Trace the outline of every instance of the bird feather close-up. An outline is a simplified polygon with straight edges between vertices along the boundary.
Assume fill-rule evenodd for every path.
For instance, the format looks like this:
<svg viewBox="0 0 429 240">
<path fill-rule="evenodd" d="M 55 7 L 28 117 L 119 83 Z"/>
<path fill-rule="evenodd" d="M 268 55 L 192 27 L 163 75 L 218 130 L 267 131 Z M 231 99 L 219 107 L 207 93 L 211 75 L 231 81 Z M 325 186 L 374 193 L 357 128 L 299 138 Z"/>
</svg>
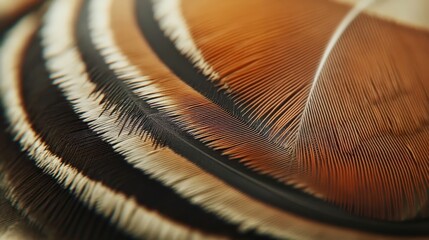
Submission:
<svg viewBox="0 0 429 240">
<path fill-rule="evenodd" d="M 429 239 L 429 0 L 45 0 L 0 0 L 0 239 L 292 239 L 333 239 L 376 240 Z"/>
</svg>

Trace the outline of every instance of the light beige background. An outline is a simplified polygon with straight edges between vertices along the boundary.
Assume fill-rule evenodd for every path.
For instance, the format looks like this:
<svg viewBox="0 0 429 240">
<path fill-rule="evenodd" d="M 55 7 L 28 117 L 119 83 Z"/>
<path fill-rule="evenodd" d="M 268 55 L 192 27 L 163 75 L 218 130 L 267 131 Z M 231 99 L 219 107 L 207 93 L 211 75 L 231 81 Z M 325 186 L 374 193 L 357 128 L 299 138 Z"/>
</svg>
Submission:
<svg viewBox="0 0 429 240">
<path fill-rule="evenodd" d="M 397 22 L 404 24 L 409 25 L 416 27 L 429 29 L 429 0 L 374 0 L 367 10 L 368 13 Z M 363 0 L 331 0 L 334 1 L 339 2 L 347 4 L 355 4 Z"/>
</svg>

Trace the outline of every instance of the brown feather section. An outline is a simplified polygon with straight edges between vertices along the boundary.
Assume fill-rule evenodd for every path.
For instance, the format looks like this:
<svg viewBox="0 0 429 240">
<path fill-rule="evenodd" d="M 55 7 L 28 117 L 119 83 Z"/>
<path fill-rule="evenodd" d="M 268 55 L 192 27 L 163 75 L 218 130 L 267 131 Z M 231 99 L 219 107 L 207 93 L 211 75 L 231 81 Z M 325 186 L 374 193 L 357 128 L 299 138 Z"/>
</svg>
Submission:
<svg viewBox="0 0 429 240">
<path fill-rule="evenodd" d="M 184 0 L 182 6 L 184 16 L 196 43 L 207 61 L 220 75 L 220 82 L 227 85 L 235 102 L 249 112 L 253 121 L 262 120 L 261 129 L 269 132 L 269 136 L 277 142 L 295 152 L 297 165 L 292 168 L 304 173 L 295 184 L 306 187 L 316 195 L 338 205 L 352 213 L 362 216 L 387 220 L 403 220 L 428 217 L 429 163 L 427 146 L 429 139 L 427 124 L 429 119 L 428 108 L 429 71 L 426 65 L 429 59 L 429 48 L 428 33 L 398 25 L 363 14 L 352 24 L 336 46 L 322 74 L 319 84 L 308 102 L 309 89 L 325 47 L 336 27 L 347 12 L 347 8 L 332 2 L 318 1 L 271 1 L 269 5 L 264 1 L 227 1 L 221 2 Z M 306 104 L 308 108 L 302 115 Z"/>
<path fill-rule="evenodd" d="M 361 14 L 348 28 L 333 50 L 311 95 L 303 116 L 296 147 L 296 156 L 302 164 L 301 168 L 306 172 L 306 180 L 313 191 L 323 193 L 323 197 L 355 214 L 375 218 L 389 220 L 404 220 L 424 217 L 428 217 L 429 183 L 429 97 L 429 69 L 426 65 L 429 61 L 429 33 L 405 27 Z"/>
<path fill-rule="evenodd" d="M 157 102 L 159 108 L 169 113 L 181 127 L 196 135 L 205 137 L 222 136 L 226 138 L 215 140 L 216 144 L 221 143 L 225 146 L 234 143 L 249 144 L 252 140 L 246 138 L 246 131 L 240 132 L 242 125 L 225 113 L 216 105 L 203 97 L 178 79 L 165 67 L 148 46 L 138 29 L 137 23 L 132 15 L 128 14 L 132 7 L 133 0 L 114 1 L 112 8 L 112 20 L 111 25 L 118 48 L 125 54 L 132 64 L 136 65 L 144 75 L 148 76 L 152 81 L 151 85 L 156 86 L 160 91 L 156 93 L 158 97 L 167 96 L 174 101 Z M 214 196 L 206 200 L 215 206 L 221 203 L 225 212 L 233 211 L 236 216 L 244 215 L 253 220 L 254 215 L 246 216 L 254 211 L 262 230 L 266 223 L 277 230 L 270 230 L 273 235 L 280 234 L 284 237 L 290 237 L 300 239 L 331 239 L 337 237 L 351 239 L 402 239 L 398 237 L 384 236 L 347 229 L 312 221 L 290 214 L 268 206 L 245 195 L 234 189 L 229 187 L 225 184 L 221 184 L 206 180 L 201 175 L 202 183 L 213 185 L 211 189 L 217 189 L 226 196 L 234 196 L 235 200 L 225 205 Z M 235 222 L 229 215 L 215 208 L 208 207 L 222 216 L 228 221 Z M 254 149 L 241 149 L 240 155 L 247 152 L 250 157 L 254 155 Z M 191 168 L 187 171 L 191 174 L 198 174 Z M 227 128 L 232 122 L 237 129 Z M 268 154 L 265 160 L 259 160 L 264 163 L 270 159 Z M 265 146 L 265 140 L 261 139 L 260 144 Z M 177 161 L 178 167 L 181 167 L 181 161 Z M 136 81 L 135 89 L 140 89 Z M 248 145 L 253 148 L 260 149 L 254 145 Z M 253 137 L 259 139 L 256 133 Z M 231 149 L 236 150 L 232 144 Z M 203 176 L 209 177 L 210 173 Z M 213 119 L 210 123 L 207 119 Z M 149 83 L 139 83 L 144 85 Z M 169 151 L 165 149 L 161 151 Z"/>
<path fill-rule="evenodd" d="M 41 0 L 1 0 L 0 3 L 0 30 L 7 27 L 10 24 L 22 15 L 29 9 L 33 7 L 42 2 Z"/>
<path fill-rule="evenodd" d="M 197 45 L 207 61 L 220 76 L 220 85 L 226 84 L 230 93 L 236 104 L 242 107 L 243 112 L 250 115 L 250 124 L 280 145 L 285 146 L 290 138 L 295 138 L 298 124 L 314 74 L 328 41 L 349 8 L 335 3 L 317 0 L 296 0 L 278 1 L 252 0 L 216 1 L 206 0 L 183 0 L 182 6 L 185 19 Z"/>
<path fill-rule="evenodd" d="M 427 216 L 429 166 L 425 150 L 428 137 L 424 129 L 428 121 L 426 84 L 424 80 L 429 76 L 423 64 L 427 62 L 428 50 L 427 34 L 364 15 L 358 18 L 348 29 L 335 48 L 309 101 L 309 89 L 327 42 L 347 9 L 329 2 L 304 1 L 305 9 L 291 1 L 273 1 L 273 9 L 256 0 L 244 3 L 237 1 L 230 1 L 220 4 L 212 1 L 184 2 L 184 12 L 196 41 L 207 60 L 223 76 L 221 80 L 229 86 L 238 104 L 246 106 L 256 119 L 264 118 L 264 125 L 270 126 L 272 136 L 277 136 L 278 143 L 284 144 L 288 136 L 288 147 L 296 158 L 292 158 L 287 150 L 277 147 L 194 90 L 172 74 L 159 60 L 139 33 L 135 20 L 120 8 L 114 8 L 112 26 L 121 49 L 149 80 L 129 83 L 137 89 L 149 85 L 156 86 L 155 92 L 141 91 L 139 95 L 158 108 L 168 113 L 180 127 L 213 149 L 218 150 L 232 159 L 238 159 L 249 167 L 286 183 L 292 183 L 357 215 L 387 220 L 405 220 Z M 198 21 L 189 18 L 190 12 L 207 12 L 198 14 Z M 275 9 L 297 12 L 303 12 L 302 16 L 284 13 Z M 209 24 L 220 11 L 223 17 Z M 244 11 L 249 17 L 244 20 L 239 16 Z M 237 25 L 228 23 L 233 17 L 238 21 Z M 195 30 L 196 25 L 201 27 L 200 31 Z M 289 5 L 275 6 L 280 3 Z"/>
<path fill-rule="evenodd" d="M 225 111 L 177 78 L 156 56 L 140 33 L 134 16 L 127 14 L 132 10 L 130 5 L 123 5 L 130 7 L 114 6 L 113 11 L 112 28 L 114 32 L 114 37 L 121 50 L 135 66 L 138 66 L 142 74 L 148 77 L 148 81 L 130 81 L 129 83 L 138 95 L 154 106 L 164 111 L 184 130 L 214 150 L 218 150 L 232 159 L 238 159 L 247 166 L 260 172 L 271 176 L 281 181 L 285 182 L 293 176 L 291 169 L 290 154 L 285 149 L 277 147 Z M 141 90 L 150 85 L 156 88 L 151 90 Z"/>
</svg>

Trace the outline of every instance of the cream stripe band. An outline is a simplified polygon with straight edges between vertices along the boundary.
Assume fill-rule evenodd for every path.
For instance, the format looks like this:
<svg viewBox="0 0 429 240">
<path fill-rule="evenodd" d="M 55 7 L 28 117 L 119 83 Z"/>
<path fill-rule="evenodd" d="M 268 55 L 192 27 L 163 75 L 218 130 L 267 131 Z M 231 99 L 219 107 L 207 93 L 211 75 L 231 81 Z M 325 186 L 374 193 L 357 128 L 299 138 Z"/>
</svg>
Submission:
<svg viewBox="0 0 429 240">
<path fill-rule="evenodd" d="M 15 135 L 21 146 L 35 162 L 36 166 L 56 179 L 61 186 L 65 189 L 73 190 L 76 196 L 87 206 L 94 209 L 99 213 L 109 219 L 117 225 L 123 230 L 136 237 L 144 237 L 153 236 L 156 238 L 161 237 L 178 236 L 183 239 L 194 237 L 199 238 L 203 236 L 199 233 L 190 231 L 184 227 L 165 219 L 158 214 L 138 205 L 135 200 L 124 195 L 113 191 L 106 186 L 96 181 L 91 180 L 74 168 L 66 164 L 63 164 L 60 158 L 49 151 L 47 146 L 32 129 L 20 98 L 18 90 L 19 77 L 17 70 L 19 67 L 23 49 L 25 48 L 26 41 L 35 31 L 37 27 L 37 21 L 33 15 L 22 21 L 17 28 L 15 28 L 2 48 L 2 67 L 1 71 L 2 87 L 2 98 L 6 111 L 6 117 L 12 128 L 11 131 Z M 69 10 L 77 1 L 64 0 L 62 1 L 56 1 L 50 10 L 49 17 L 55 17 L 60 16 L 65 20 L 72 15 L 66 13 L 73 13 L 70 11 L 61 11 L 60 7 L 64 7 Z M 162 231 L 161 227 L 170 231 Z M 57 20 L 56 24 L 61 22 Z"/>
</svg>

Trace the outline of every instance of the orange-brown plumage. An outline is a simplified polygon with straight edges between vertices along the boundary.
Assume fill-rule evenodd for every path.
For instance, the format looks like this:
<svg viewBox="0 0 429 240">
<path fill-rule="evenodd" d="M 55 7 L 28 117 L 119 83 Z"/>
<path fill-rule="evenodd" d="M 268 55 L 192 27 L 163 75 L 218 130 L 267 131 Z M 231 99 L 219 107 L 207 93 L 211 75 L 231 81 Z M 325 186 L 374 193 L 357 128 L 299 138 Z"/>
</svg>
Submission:
<svg viewBox="0 0 429 240">
<path fill-rule="evenodd" d="M 28 11 L 36 6 L 42 2 L 39 0 L 3 0 L 0 4 L 0 29 L 2 32 L 5 28 L 11 24 Z"/>
<path fill-rule="evenodd" d="M 314 182 L 327 192 L 327 198 L 357 214 L 383 219 L 396 220 L 412 219 L 427 216 L 428 183 L 429 165 L 427 144 L 429 139 L 427 124 L 429 115 L 427 97 L 429 70 L 425 65 L 429 58 L 429 32 L 410 28 L 364 15 L 356 19 L 346 31 L 333 50 L 325 66 L 313 93 L 308 102 L 308 110 L 304 112 L 295 147 L 298 159 L 303 161 L 311 173 Z M 316 152 L 316 156 L 312 157 L 305 156 L 308 151 Z M 316 162 L 327 162 L 320 165 Z M 321 173 L 321 177 L 314 177 Z"/>
<path fill-rule="evenodd" d="M 146 41 L 139 35 L 136 21 L 130 17 L 126 17 L 126 13 L 132 6 L 129 0 L 116 7 L 112 8 L 112 28 L 119 47 L 129 58 L 132 63 L 140 69 L 142 75 L 146 76 L 148 80 L 130 82 L 129 85 L 135 85 L 140 92 L 140 96 L 154 99 L 148 101 L 168 115 L 183 129 L 212 148 L 219 151 L 233 159 L 239 159 L 251 168 L 274 176 L 285 182 L 288 178 L 289 153 L 284 149 L 274 146 L 267 140 L 257 134 L 244 124 L 223 110 L 215 104 L 194 90 L 179 79 L 167 68 L 161 62 L 149 47 Z M 154 86 L 153 90 L 141 90 L 141 86 Z"/>
<path fill-rule="evenodd" d="M 384 10 L 395 1 L 362 0 L 355 5 L 340 4 L 347 0 L 54 0 L 46 3 L 40 11 L 24 18 L 0 42 L 0 190 L 15 207 L 49 236 L 74 239 L 112 238 L 155 239 L 335 239 L 426 239 L 429 233 L 429 80 L 429 28 Z"/>
<path fill-rule="evenodd" d="M 315 72 L 328 41 L 335 30 L 338 24 L 348 11 L 349 7 L 325 1 L 312 0 L 298 1 L 274 1 L 269 4 L 262 0 L 240 1 L 230 1 L 220 4 L 214 1 L 196 1 L 186 0 L 182 2 L 183 14 L 196 43 L 207 60 L 220 75 L 218 85 L 226 84 L 230 93 L 236 104 L 242 107 L 242 111 L 250 115 L 249 123 L 255 125 L 257 129 L 281 146 L 285 146 L 296 133 L 299 120 Z"/>
<path fill-rule="evenodd" d="M 250 115 L 249 125 L 259 121 L 263 123 L 256 127 L 276 143 L 292 152 L 293 172 L 297 168 L 300 175 L 295 181 L 310 192 L 355 214 L 368 217 L 389 220 L 401 220 L 427 217 L 429 166 L 427 144 L 429 140 L 425 127 L 428 121 L 428 100 L 427 95 L 429 70 L 426 66 L 429 59 L 429 33 L 425 30 L 397 24 L 365 14 L 360 15 L 345 31 L 329 56 L 319 79 L 313 79 L 328 41 L 339 23 L 349 9 L 334 2 L 322 1 L 274 1 L 268 5 L 265 1 L 232 1 L 222 4 L 211 1 L 187 1 L 182 2 L 184 16 L 197 45 L 208 62 L 220 75 L 215 84 L 227 85 L 228 92 L 236 104 L 242 107 L 242 111 Z M 318 81 L 310 97 L 310 87 L 314 81 Z"/>
</svg>

